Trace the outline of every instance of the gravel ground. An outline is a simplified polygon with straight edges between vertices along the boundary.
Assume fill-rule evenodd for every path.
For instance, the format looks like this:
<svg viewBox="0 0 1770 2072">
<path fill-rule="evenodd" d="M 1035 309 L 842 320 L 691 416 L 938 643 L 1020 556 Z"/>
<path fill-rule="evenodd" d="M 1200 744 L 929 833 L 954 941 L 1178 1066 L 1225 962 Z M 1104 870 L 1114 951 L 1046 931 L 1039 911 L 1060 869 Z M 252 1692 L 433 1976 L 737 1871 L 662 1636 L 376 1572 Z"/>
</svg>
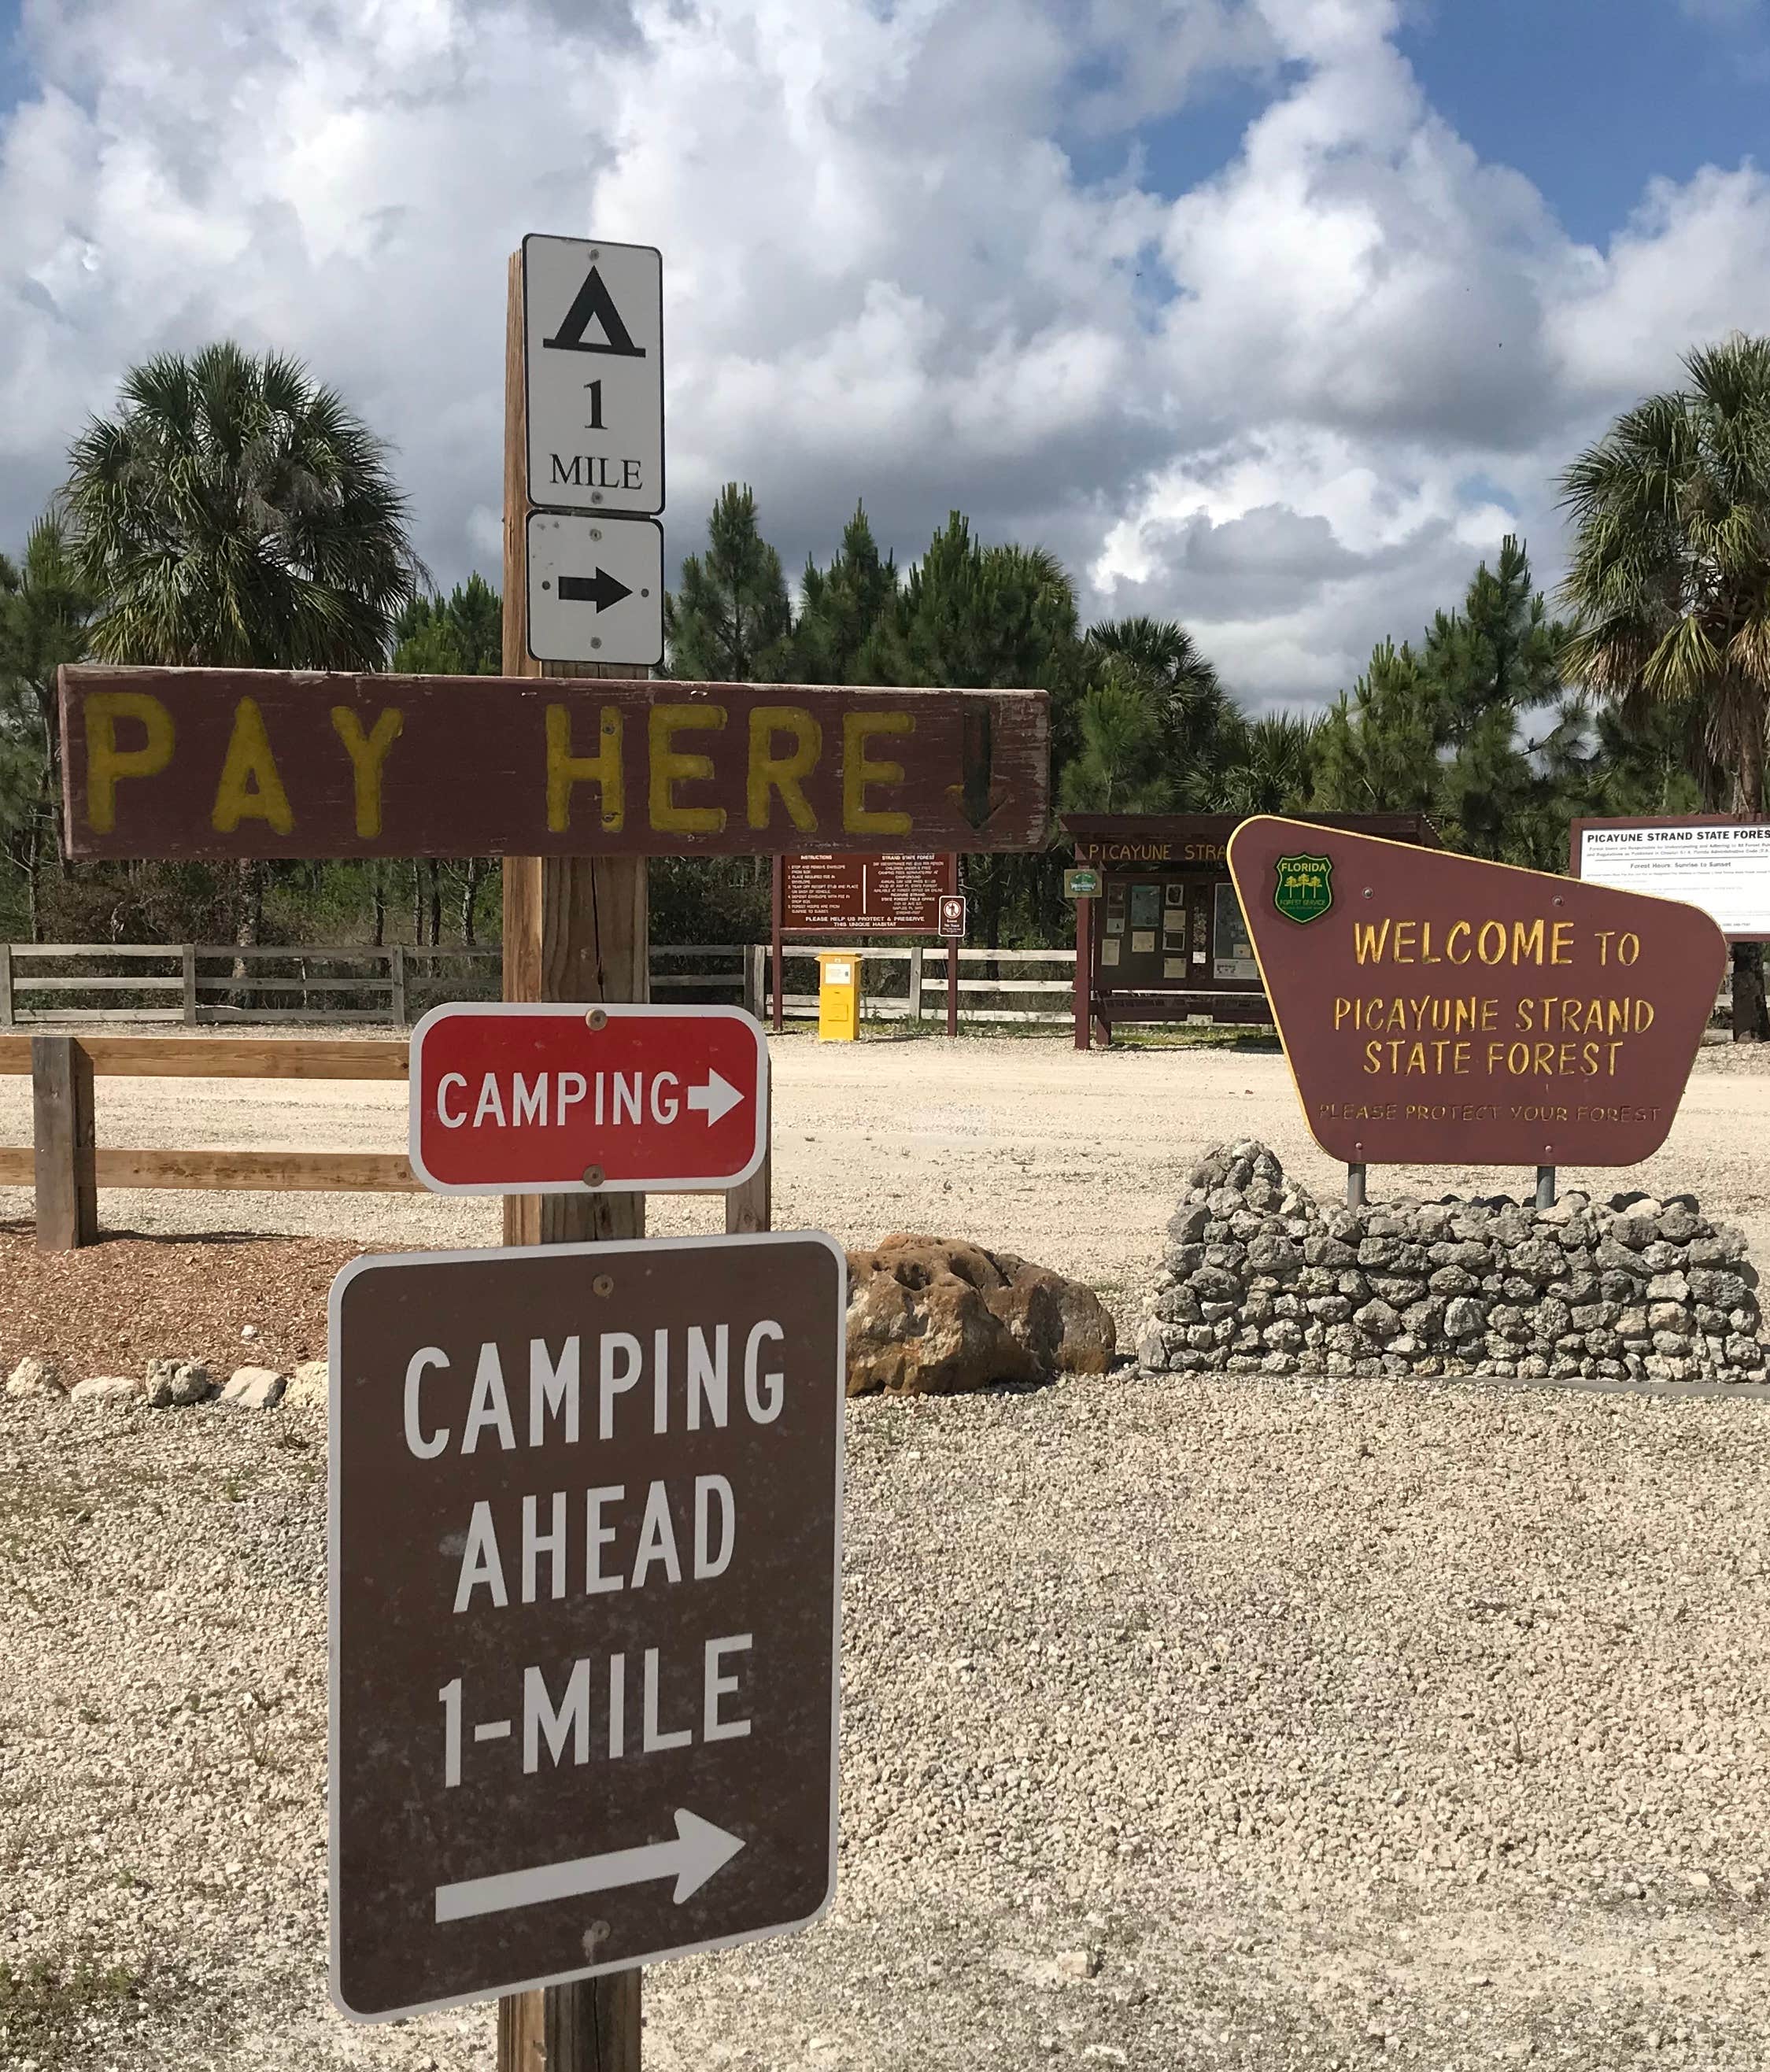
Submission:
<svg viewBox="0 0 1770 2072">
<path fill-rule="evenodd" d="M 834 1914 L 809 1934 L 649 1973 L 647 2066 L 869 2071 L 1057 2064 L 1275 2068 L 1366 2063 L 1763 2066 L 1770 2062 L 1770 1807 L 1761 1637 L 1770 1614 L 1770 1407 L 1736 1400 L 1120 1375 L 959 1401 L 856 1404 L 849 1425 L 842 1885 Z M 23 2070 L 490 2068 L 492 2017 L 484 2007 L 366 2031 L 334 2016 L 324 2000 L 323 1424 L 316 1409 L 161 1411 L 0 1399 L 0 2065 Z M 1333 1170 L 1305 1144 L 1279 1060 L 1260 1055 L 1085 1057 L 1015 1042 L 826 1050 L 789 1038 L 777 1067 L 780 1216 L 869 1241 L 891 1225 L 948 1229 L 1083 1274 L 1134 1310 L 1186 1164 L 1215 1141 L 1258 1134 L 1323 1193 Z M 261 1089 L 113 1081 L 101 1092 L 101 1141 L 397 1142 L 386 1088 Z M 1694 1190 L 1770 1246 L 1761 1153 L 1770 1079 L 1731 1062 L 1699 1074 L 1667 1153 L 1609 1185 Z M 488 1212 L 456 1202 L 136 1195 L 105 1206 L 138 1230 L 296 1228 L 377 1244 L 490 1238 Z M 665 1204 L 660 1227 L 706 1227 L 714 1204 Z M 0 1084 L 0 1134 L 19 1141 L 16 1087 Z"/>
</svg>

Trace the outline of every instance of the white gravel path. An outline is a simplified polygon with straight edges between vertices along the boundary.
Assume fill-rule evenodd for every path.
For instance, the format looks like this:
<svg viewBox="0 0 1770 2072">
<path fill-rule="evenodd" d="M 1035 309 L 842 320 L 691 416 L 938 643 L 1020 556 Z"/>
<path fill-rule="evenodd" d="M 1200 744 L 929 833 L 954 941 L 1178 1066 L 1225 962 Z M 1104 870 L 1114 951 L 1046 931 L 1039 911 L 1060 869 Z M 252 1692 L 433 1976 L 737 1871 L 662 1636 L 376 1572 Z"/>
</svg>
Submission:
<svg viewBox="0 0 1770 2072">
<path fill-rule="evenodd" d="M 1770 1792 L 1763 1635 L 1770 1627 L 1770 1404 L 1480 1388 L 1108 1378 L 971 1400 L 854 1405 L 850 1420 L 842 1884 L 834 1914 L 809 1934 L 650 1973 L 648 2066 L 887 2071 L 1056 2064 L 1264 2068 L 1365 2064 L 1763 2066 L 1770 2061 Z M 0 1399 L 0 2062 L 14 2069 L 491 2067 L 488 2009 L 356 2030 L 323 1996 L 323 1424 L 315 1410 L 156 1412 Z M 1211 1142 L 1255 1133 L 1325 1193 L 1333 1171 L 1305 1147 L 1280 1060 L 1269 1057 L 1096 1056 L 1014 1042 L 820 1050 L 792 1038 L 777 1070 L 780 1222 L 822 1220 L 854 1241 L 906 1225 L 978 1237 L 1109 1284 L 1133 1307 L 1186 1164 Z M 393 1089 L 253 1087 L 112 1081 L 101 1095 L 101 1136 L 163 1142 L 397 1142 Z M 1770 1079 L 1732 1067 L 1699 1075 L 1669 1149 L 1634 1183 L 1695 1191 L 1770 1246 L 1762 1148 Z M 472 1241 L 474 1204 L 141 1195 L 106 1198 L 106 1219 L 142 1227 L 298 1227 L 410 1242 Z M 17 1088 L 0 1082 L 0 1138 L 19 1141 Z M 705 1202 L 669 1207 L 660 1227 L 712 1220 Z"/>
</svg>

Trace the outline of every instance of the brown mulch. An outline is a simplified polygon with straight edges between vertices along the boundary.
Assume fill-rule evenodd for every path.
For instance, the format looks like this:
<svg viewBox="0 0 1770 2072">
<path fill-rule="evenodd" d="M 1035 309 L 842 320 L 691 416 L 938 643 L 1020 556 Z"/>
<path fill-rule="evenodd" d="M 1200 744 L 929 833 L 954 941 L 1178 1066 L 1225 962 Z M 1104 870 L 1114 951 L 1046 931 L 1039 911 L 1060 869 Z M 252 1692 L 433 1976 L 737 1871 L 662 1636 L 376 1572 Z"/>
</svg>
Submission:
<svg viewBox="0 0 1770 2072">
<path fill-rule="evenodd" d="M 222 1377 L 241 1364 L 263 1364 L 286 1371 L 302 1361 L 326 1356 L 327 1291 L 336 1271 L 365 1248 L 350 1242 L 307 1238 L 111 1236 L 79 1252 L 40 1254 L 30 1223 L 0 1225 L 0 1376 L 26 1355 L 50 1355 L 61 1363 L 66 1381 L 96 1375 L 143 1375 L 150 1358 L 169 1355 L 202 1359 Z M 257 1329 L 249 1340 L 241 1334 L 248 1324 Z"/>
</svg>

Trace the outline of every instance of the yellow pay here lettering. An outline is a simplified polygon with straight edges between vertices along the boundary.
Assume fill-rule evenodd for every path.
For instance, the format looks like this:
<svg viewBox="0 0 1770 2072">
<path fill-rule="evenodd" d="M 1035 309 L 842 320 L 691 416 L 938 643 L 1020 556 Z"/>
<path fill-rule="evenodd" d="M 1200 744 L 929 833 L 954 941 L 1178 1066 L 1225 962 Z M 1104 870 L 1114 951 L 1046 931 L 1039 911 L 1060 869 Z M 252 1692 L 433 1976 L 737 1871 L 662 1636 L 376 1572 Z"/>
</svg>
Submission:
<svg viewBox="0 0 1770 2072">
<path fill-rule="evenodd" d="M 900 836 L 912 832 L 912 816 L 891 801 L 907 781 L 904 763 L 876 751 L 913 734 L 916 718 L 908 710 L 864 709 L 842 713 L 838 740 L 832 742 L 812 709 L 787 704 L 755 706 L 735 730 L 725 705 L 687 701 L 652 705 L 635 718 L 633 747 L 644 758 L 644 810 L 650 832 L 680 837 L 717 837 L 727 828 L 728 808 L 706 794 L 713 785 L 735 799 L 734 758 L 742 758 L 742 814 L 751 831 L 790 827 L 798 835 L 816 835 L 821 823 L 806 788 L 833 747 L 839 759 L 840 828 L 846 835 Z M 628 713 L 613 702 L 596 707 L 594 750 L 574 731 L 590 714 L 562 702 L 545 706 L 540 800 L 549 832 L 565 835 L 591 813 L 605 834 L 623 832 L 628 814 Z M 96 835 L 115 831 L 118 787 L 173 771 L 179 732 L 167 705 L 148 693 L 119 689 L 88 691 L 83 701 L 85 821 Z M 236 700 L 208 814 L 213 831 L 226 836 L 259 821 L 282 838 L 296 834 L 303 808 L 279 763 L 272 724 L 254 697 Z M 384 706 L 371 724 L 354 708 L 340 705 L 327 709 L 331 730 L 350 771 L 354 833 L 366 842 L 382 837 L 386 773 L 408 726 L 400 707 Z M 582 788 L 595 795 L 574 820 Z M 286 758 L 306 771 L 311 755 Z"/>
<path fill-rule="evenodd" d="M 739 743 L 744 757 L 744 814 L 749 828 L 764 831 L 775 824 L 778 809 L 800 833 L 816 833 L 820 824 L 804 787 L 819 767 L 825 746 L 823 727 L 809 709 L 787 705 L 755 707 L 743 734 L 728 733 L 728 708 L 712 702 L 653 704 L 645 714 L 646 816 L 652 832 L 682 836 L 716 836 L 727 826 L 727 808 L 695 796 L 695 788 L 719 779 Z M 565 834 L 573 825 L 574 792 L 580 784 L 595 787 L 601 825 L 611 832 L 624 827 L 626 813 L 625 715 L 614 705 L 600 708 L 596 754 L 577 752 L 571 707 L 555 704 L 546 709 L 546 806 L 549 831 Z M 842 828 L 846 833 L 908 834 L 913 825 L 909 813 L 885 804 L 885 796 L 906 782 L 904 764 L 869 754 L 873 738 L 912 734 L 915 717 L 905 710 L 846 712 L 842 727 Z"/>
<path fill-rule="evenodd" d="M 121 782 L 159 775 L 172 763 L 176 742 L 175 724 L 163 701 L 146 693 L 121 690 L 91 692 L 84 699 L 86 818 L 93 832 L 110 833 L 115 828 L 117 788 Z M 208 818 L 216 832 L 233 833 L 246 820 L 262 820 L 281 837 L 294 832 L 296 820 L 261 707 L 247 696 L 237 701 Z M 402 714 L 395 708 L 385 708 L 366 733 L 359 714 L 348 707 L 332 707 L 329 716 L 352 769 L 356 834 L 366 840 L 379 837 L 382 824 L 382 779 L 389 750 L 402 730 Z M 126 745 L 119 737 L 120 722 L 140 730 L 139 745 Z"/>
</svg>

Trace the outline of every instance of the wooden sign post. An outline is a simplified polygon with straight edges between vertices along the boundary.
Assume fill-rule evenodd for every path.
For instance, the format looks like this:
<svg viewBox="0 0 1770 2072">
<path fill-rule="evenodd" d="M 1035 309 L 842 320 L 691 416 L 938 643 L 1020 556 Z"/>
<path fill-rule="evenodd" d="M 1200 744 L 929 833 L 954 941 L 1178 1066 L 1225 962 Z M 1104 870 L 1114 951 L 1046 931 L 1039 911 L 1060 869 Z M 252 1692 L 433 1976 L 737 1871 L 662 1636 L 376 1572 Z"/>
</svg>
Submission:
<svg viewBox="0 0 1770 2072">
<path fill-rule="evenodd" d="M 648 988 L 648 864 L 643 856 L 506 857 L 503 869 L 503 997 L 508 1001 L 645 1001 Z M 497 2021 L 497 2072 L 639 2072 L 641 2062 L 641 1971 L 636 1969 L 500 1998 Z M 624 671 L 587 663 L 533 660 L 526 628 L 528 513 L 522 254 L 509 259 L 506 330 L 502 659 L 505 676 L 618 677 Z M 646 1198 L 641 1194 L 507 1195 L 503 1207 L 505 1246 L 644 1237 Z"/>
</svg>

